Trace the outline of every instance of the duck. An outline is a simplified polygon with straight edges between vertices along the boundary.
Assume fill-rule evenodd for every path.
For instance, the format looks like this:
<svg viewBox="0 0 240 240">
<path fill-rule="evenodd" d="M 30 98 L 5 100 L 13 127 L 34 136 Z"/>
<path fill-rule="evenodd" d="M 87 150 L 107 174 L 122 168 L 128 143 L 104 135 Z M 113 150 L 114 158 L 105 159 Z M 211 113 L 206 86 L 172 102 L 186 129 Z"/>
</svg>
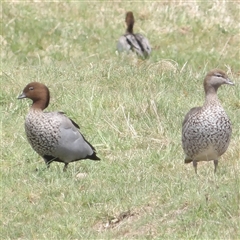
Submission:
<svg viewBox="0 0 240 240">
<path fill-rule="evenodd" d="M 223 70 L 219 69 L 213 69 L 206 74 L 203 84 L 205 93 L 205 101 L 202 107 L 194 107 L 187 113 L 182 123 L 182 145 L 185 155 L 185 163 L 192 163 L 197 175 L 197 164 L 201 161 L 214 161 L 214 174 L 217 170 L 219 157 L 225 153 L 229 145 L 232 131 L 232 125 L 230 120 L 222 106 L 218 98 L 217 93 L 219 87 L 224 84 L 233 85 L 234 84 Z"/>
<path fill-rule="evenodd" d="M 139 56 L 143 58 L 143 59 L 149 57 L 149 56 L 151 52 L 151 47 L 147 38 L 142 35 L 143 34 L 138 33 L 134 33 L 133 31 L 134 21 L 135 23 L 133 12 L 130 11 L 126 13 L 126 16 L 125 21 L 127 26 L 126 33 L 120 37 L 117 44 L 117 48 L 118 52 L 122 52 L 126 51 L 127 52 L 131 51 L 136 52 Z"/>
<path fill-rule="evenodd" d="M 96 150 L 85 138 L 80 131 L 79 125 L 65 115 L 64 112 L 47 112 L 43 111 L 48 107 L 50 100 L 50 92 L 47 86 L 39 82 L 32 82 L 26 85 L 26 86 L 18 97 L 18 99 L 22 99 L 27 98 L 32 100 L 32 104 L 25 120 L 25 130 L 27 139 L 34 151 L 38 153 L 44 160 L 48 168 L 52 162 L 60 162 L 64 163 L 63 171 L 66 171 L 69 163 L 72 162 L 87 159 L 98 161 L 101 159 L 96 155 Z"/>
</svg>

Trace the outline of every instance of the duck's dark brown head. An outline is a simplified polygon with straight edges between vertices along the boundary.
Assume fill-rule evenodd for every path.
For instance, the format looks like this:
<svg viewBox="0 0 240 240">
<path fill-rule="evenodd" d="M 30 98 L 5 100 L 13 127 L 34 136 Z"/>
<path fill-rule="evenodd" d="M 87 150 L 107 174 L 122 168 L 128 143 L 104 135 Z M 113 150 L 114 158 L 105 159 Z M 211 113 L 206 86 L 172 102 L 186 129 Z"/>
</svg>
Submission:
<svg viewBox="0 0 240 240">
<path fill-rule="evenodd" d="M 31 82 L 25 87 L 22 93 L 18 97 L 18 99 L 28 98 L 32 100 L 33 101 L 32 108 L 39 109 L 43 110 L 43 109 L 47 108 L 48 105 L 50 100 L 50 94 L 49 90 L 44 84 L 37 82 Z"/>
<path fill-rule="evenodd" d="M 125 21 L 127 26 L 127 32 L 132 34 L 133 33 L 134 19 L 133 13 L 130 11 L 126 13 L 126 17 Z"/>
</svg>

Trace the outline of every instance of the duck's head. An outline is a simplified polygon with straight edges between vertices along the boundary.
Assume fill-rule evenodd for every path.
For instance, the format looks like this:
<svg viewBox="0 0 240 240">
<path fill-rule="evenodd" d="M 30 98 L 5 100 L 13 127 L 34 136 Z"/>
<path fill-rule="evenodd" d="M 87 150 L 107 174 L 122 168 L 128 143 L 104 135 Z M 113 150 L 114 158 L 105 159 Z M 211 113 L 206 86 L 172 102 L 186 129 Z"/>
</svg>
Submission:
<svg viewBox="0 0 240 240">
<path fill-rule="evenodd" d="M 22 94 L 21 93 L 18 97 L 18 99 L 28 98 L 32 100 L 33 101 L 32 108 L 40 109 L 42 110 L 46 108 L 47 108 L 48 105 L 50 100 L 50 94 L 49 90 L 44 84 L 37 82 L 31 82 L 24 88 Z"/>
<path fill-rule="evenodd" d="M 223 70 L 217 69 L 213 69 L 207 74 L 204 80 L 204 87 L 205 93 L 212 92 L 212 91 L 217 92 L 217 90 L 221 85 L 225 84 L 234 85 L 234 83 L 229 79 L 227 75 Z"/>
<path fill-rule="evenodd" d="M 127 32 L 132 33 L 133 33 L 134 18 L 133 13 L 130 11 L 126 13 L 126 17 L 125 20 L 127 27 Z"/>
</svg>

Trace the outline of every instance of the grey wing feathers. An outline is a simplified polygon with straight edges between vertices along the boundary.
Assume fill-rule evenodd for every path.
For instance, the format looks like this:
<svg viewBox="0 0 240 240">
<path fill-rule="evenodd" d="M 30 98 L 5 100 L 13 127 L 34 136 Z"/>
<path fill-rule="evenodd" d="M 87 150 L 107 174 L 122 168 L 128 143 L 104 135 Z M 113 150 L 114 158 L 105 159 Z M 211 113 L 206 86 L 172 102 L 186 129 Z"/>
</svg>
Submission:
<svg viewBox="0 0 240 240">
<path fill-rule="evenodd" d="M 131 50 L 131 46 L 127 41 L 126 37 L 125 36 L 121 36 L 118 41 L 117 46 L 117 50 L 120 52 L 128 51 Z"/>
<path fill-rule="evenodd" d="M 67 117 L 61 113 L 58 113 L 58 118 L 60 122 L 59 131 L 60 139 L 56 148 L 55 152 L 55 156 L 56 156 L 61 159 L 63 159 L 67 162 L 71 162 L 71 161 L 79 159 L 83 159 L 93 155 L 95 155 L 95 150 L 91 144 L 87 141 L 86 140 L 80 132 L 79 130 L 79 126 L 72 120 Z"/>
<path fill-rule="evenodd" d="M 70 118 L 69 118 L 64 115 L 67 119 L 69 119 L 74 126 L 79 129 L 80 129 L 79 125 L 74 121 Z M 95 151 L 96 150 L 85 138 L 81 133 L 80 130 L 79 132 L 84 140 L 86 142 L 87 142 L 92 149 L 93 150 Z M 65 114 L 64 112 L 60 112 L 58 113 Z"/>
<path fill-rule="evenodd" d="M 140 56 L 144 58 L 149 56 L 150 52 L 151 54 L 151 49 L 150 45 L 148 41 L 145 37 L 140 34 L 134 34 L 126 33 L 126 34 L 120 37 L 117 44 L 117 50 L 120 52 L 125 51 L 129 51 L 131 50 L 135 52 Z"/>
<path fill-rule="evenodd" d="M 147 38 L 142 35 L 138 33 L 134 35 L 136 36 L 135 37 L 140 46 L 144 56 L 147 57 L 150 55 L 151 51 L 151 47 Z"/>
<path fill-rule="evenodd" d="M 138 54 L 143 57 L 143 54 L 141 49 L 133 34 L 126 34 L 122 36 L 121 36 L 118 41 L 117 46 L 117 50 L 120 52 L 126 51 L 127 52 L 131 50 L 136 52 Z"/>
<path fill-rule="evenodd" d="M 132 34 L 126 34 L 125 36 L 128 44 L 131 46 L 131 49 L 134 49 L 138 52 L 136 53 L 142 54 L 141 52 L 141 48 L 138 43 L 134 35 Z"/>
<path fill-rule="evenodd" d="M 128 43 L 133 51 L 134 51 L 139 55 L 143 57 L 143 52 L 141 48 L 141 47 L 133 34 L 126 34 L 125 36 Z"/>
</svg>

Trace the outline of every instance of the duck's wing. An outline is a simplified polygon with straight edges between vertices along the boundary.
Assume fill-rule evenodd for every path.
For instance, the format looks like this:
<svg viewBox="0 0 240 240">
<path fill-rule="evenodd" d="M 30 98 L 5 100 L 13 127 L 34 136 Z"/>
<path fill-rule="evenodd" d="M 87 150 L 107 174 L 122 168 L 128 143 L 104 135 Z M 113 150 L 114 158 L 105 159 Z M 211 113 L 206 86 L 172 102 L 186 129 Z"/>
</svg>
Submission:
<svg viewBox="0 0 240 240">
<path fill-rule="evenodd" d="M 119 52 L 123 52 L 125 51 L 127 52 L 131 50 L 131 46 L 128 42 L 126 37 L 124 35 L 120 37 L 117 43 L 117 49 Z"/>
<path fill-rule="evenodd" d="M 123 36 L 125 36 L 127 41 L 131 48 L 131 50 L 135 51 L 139 56 L 144 57 L 144 50 L 141 44 L 137 39 L 135 36 L 135 34 L 126 34 Z"/>
<path fill-rule="evenodd" d="M 143 50 L 136 39 L 134 34 L 126 33 L 126 34 L 120 37 L 117 44 L 117 50 L 120 52 L 126 51 L 126 52 L 130 51 L 134 51 L 135 52 L 142 57 L 144 57 L 143 52 Z"/>
<path fill-rule="evenodd" d="M 148 57 L 150 55 L 151 51 L 151 47 L 149 42 L 147 38 L 142 35 L 143 34 L 136 33 L 135 35 L 134 33 L 137 43 L 138 41 L 138 44 L 140 47 L 145 57 Z"/>
<path fill-rule="evenodd" d="M 195 107 L 191 109 L 190 109 L 188 113 L 186 114 L 184 119 L 182 123 L 182 127 L 184 127 L 185 124 L 189 119 L 192 115 L 201 110 L 202 107 Z"/>
<path fill-rule="evenodd" d="M 70 118 L 68 118 L 76 128 L 80 129 L 79 125 Z M 48 112 L 50 113 L 47 112 L 45 113 L 52 114 L 61 114 L 65 115 L 65 112 Z"/>
<path fill-rule="evenodd" d="M 84 137 L 79 130 L 79 126 L 71 119 L 70 119 L 62 113 L 57 113 L 56 115 L 56 119 L 59 123 L 59 139 L 57 147 L 56 145 L 55 153 L 54 155 L 60 159 L 64 160 L 65 162 L 69 162 L 77 160 L 89 158 L 90 159 L 96 160 L 100 160 L 96 155 L 95 149 Z"/>
</svg>

